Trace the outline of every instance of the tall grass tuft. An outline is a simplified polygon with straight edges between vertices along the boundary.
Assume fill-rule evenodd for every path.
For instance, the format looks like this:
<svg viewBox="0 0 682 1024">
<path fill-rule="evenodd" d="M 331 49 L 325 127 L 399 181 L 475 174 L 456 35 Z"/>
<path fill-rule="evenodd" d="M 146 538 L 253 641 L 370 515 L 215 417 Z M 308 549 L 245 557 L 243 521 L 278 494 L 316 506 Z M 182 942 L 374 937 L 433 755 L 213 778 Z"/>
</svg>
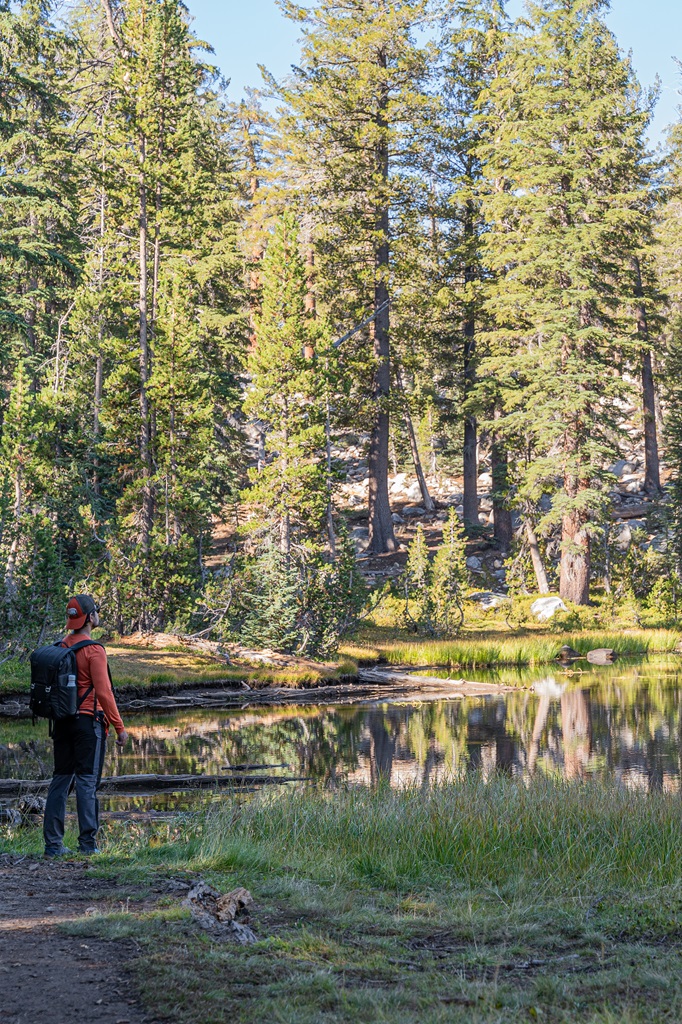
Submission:
<svg viewBox="0 0 682 1024">
<path fill-rule="evenodd" d="M 672 630 L 656 630 L 637 633 L 615 634 L 597 632 L 503 638 L 490 640 L 483 639 L 446 641 L 428 640 L 416 643 L 394 643 L 379 647 L 383 655 L 390 664 L 423 665 L 469 668 L 484 668 L 500 665 L 518 666 L 548 664 L 556 659 L 562 646 L 568 645 L 583 655 L 594 648 L 610 648 L 622 656 L 674 652 L 680 642 L 680 633 Z"/>
<path fill-rule="evenodd" d="M 397 889 L 467 885 L 506 888 L 551 886 L 555 897 L 560 890 L 604 891 L 604 887 L 627 888 L 674 883 L 682 873 L 682 822 L 677 799 L 664 794 L 644 795 L 603 783 L 580 784 L 541 780 L 528 787 L 501 777 L 485 783 L 478 775 L 435 787 L 426 793 L 416 788 L 349 789 L 341 792 L 299 791 L 267 796 L 209 815 L 198 851 L 199 860 L 217 870 L 230 870 L 257 861 L 265 869 L 285 863 L 298 873 L 346 885 L 361 882 Z"/>
</svg>

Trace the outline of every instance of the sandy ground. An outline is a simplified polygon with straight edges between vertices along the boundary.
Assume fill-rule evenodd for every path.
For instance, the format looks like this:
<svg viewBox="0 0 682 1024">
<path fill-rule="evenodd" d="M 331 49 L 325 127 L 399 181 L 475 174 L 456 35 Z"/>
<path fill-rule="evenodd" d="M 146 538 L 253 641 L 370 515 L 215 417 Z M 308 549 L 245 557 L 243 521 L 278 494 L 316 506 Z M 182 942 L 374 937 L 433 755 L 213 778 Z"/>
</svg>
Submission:
<svg viewBox="0 0 682 1024">
<path fill-rule="evenodd" d="M 120 890 L 116 882 L 92 877 L 86 862 L 55 862 L 16 857 L 5 853 L 0 858 L 0 1024 L 133 1024 L 150 1024 L 158 1018 L 143 1014 L 128 971 L 137 954 L 135 943 L 69 936 L 57 927 L 60 923 L 76 921 L 97 911 L 120 910 Z"/>
</svg>

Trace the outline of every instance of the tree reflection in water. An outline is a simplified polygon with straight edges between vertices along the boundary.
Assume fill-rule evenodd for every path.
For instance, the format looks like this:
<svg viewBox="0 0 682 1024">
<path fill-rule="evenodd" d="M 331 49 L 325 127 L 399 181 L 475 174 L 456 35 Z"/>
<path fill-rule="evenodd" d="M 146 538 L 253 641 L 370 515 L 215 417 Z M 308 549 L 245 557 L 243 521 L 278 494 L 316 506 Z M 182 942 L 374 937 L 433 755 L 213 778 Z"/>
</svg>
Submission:
<svg viewBox="0 0 682 1024">
<path fill-rule="evenodd" d="M 227 766 L 248 764 L 287 765 L 270 773 L 300 774 L 331 788 L 343 784 L 410 784 L 424 787 L 462 772 L 501 773 L 524 779 L 543 774 L 575 779 L 608 774 L 626 785 L 647 790 L 679 790 L 682 753 L 682 678 L 677 661 L 628 663 L 575 675 L 556 673 L 537 682 L 538 693 L 528 687 L 488 698 L 447 700 L 409 704 L 388 702 L 373 706 L 252 708 L 244 711 L 200 711 L 169 716 L 130 716 L 131 746 L 122 754 L 109 746 L 104 774 L 153 773 L 219 773 Z M 51 752 L 46 727 L 33 729 L 27 721 L 1 723 L 0 777 L 39 777 L 51 772 Z M 173 798 L 182 805 L 194 797 Z M 158 805 L 169 804 L 170 796 L 158 800 Z"/>
</svg>

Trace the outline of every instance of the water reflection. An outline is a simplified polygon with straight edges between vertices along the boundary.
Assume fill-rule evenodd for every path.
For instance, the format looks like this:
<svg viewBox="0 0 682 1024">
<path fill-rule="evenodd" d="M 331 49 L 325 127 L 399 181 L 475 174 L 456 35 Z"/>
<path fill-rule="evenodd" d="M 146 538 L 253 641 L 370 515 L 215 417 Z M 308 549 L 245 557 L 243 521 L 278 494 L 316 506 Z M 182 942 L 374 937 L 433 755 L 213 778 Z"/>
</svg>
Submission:
<svg viewBox="0 0 682 1024">
<path fill-rule="evenodd" d="M 129 718 L 130 747 L 122 754 L 109 746 L 104 774 L 161 773 L 217 773 L 234 764 L 287 765 L 269 770 L 272 774 L 301 774 L 331 787 L 341 783 L 370 784 L 383 780 L 393 785 L 412 784 L 424 787 L 463 771 L 480 771 L 486 778 L 496 771 L 524 780 L 541 774 L 578 780 L 608 774 L 627 786 L 644 790 L 680 791 L 682 665 L 681 661 L 651 661 L 627 663 L 578 674 L 560 673 L 523 679 L 526 688 L 488 698 L 437 700 L 427 703 L 384 703 L 375 706 L 291 707 L 229 711 L 184 712 L 172 717 L 137 716 Z M 0 776 L 41 777 L 52 765 L 45 727 L 0 723 Z M 203 796 L 167 795 L 109 800 L 110 806 L 183 807 Z"/>
</svg>

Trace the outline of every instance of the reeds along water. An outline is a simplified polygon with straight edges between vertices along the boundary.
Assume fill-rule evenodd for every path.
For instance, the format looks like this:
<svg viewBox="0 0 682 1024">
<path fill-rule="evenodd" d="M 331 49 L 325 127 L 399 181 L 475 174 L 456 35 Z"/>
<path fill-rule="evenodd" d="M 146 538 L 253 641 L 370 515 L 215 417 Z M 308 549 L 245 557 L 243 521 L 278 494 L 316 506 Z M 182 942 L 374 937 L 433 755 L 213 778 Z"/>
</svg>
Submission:
<svg viewBox="0 0 682 1024">
<path fill-rule="evenodd" d="M 677 649 L 681 635 L 675 630 L 655 630 L 633 634 L 589 632 L 536 637 L 514 637 L 489 640 L 426 640 L 414 643 L 388 645 L 380 651 L 390 663 L 410 665 L 457 666 L 464 668 L 490 667 L 500 665 L 542 665 L 555 661 L 563 645 L 568 645 L 582 655 L 595 648 L 612 648 L 619 656 L 671 653 Z"/>
<path fill-rule="evenodd" d="M 535 886 L 542 879 L 561 889 L 590 891 L 597 884 L 633 889 L 639 886 L 677 884 L 682 873 L 682 821 L 675 799 L 664 794 L 646 798 L 603 783 L 580 785 L 540 778 L 526 788 L 500 776 L 486 784 L 476 775 L 435 787 L 425 794 L 419 787 L 354 789 L 330 793 L 313 791 L 268 795 L 238 807 L 233 804 L 207 818 L 200 844 L 201 858 L 219 868 L 235 862 L 249 850 L 263 862 L 273 859 L 344 882 L 359 876 L 399 886 L 457 884 L 457 878 L 476 884 Z"/>
</svg>

